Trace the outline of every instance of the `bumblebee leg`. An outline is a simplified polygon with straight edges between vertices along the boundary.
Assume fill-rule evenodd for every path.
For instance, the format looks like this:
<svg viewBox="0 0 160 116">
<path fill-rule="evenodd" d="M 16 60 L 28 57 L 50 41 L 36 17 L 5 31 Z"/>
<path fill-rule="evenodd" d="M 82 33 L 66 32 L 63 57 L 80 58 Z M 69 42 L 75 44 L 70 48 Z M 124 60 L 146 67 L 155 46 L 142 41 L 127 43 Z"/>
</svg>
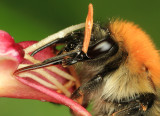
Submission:
<svg viewBox="0 0 160 116">
<path fill-rule="evenodd" d="M 118 111 L 113 113 L 112 116 L 131 116 L 137 114 L 137 113 L 140 114 L 135 116 L 142 116 L 144 115 L 138 113 L 139 112 L 139 111 L 141 108 L 140 104 L 138 103 L 134 103 L 134 106 L 122 109 Z"/>
<path fill-rule="evenodd" d="M 134 98 L 136 99 L 124 100 L 118 103 L 114 103 L 119 105 L 116 106 L 118 106 L 117 109 L 119 109 L 119 110 L 113 113 L 112 116 L 134 116 L 132 115 L 136 116 L 134 115 L 139 116 L 143 116 L 148 109 L 151 108 L 152 104 L 153 105 L 155 99 L 155 95 L 152 93 L 144 93 L 146 94 L 142 94 L 136 97 Z"/>
<path fill-rule="evenodd" d="M 77 99 L 83 95 L 84 93 L 89 94 L 93 89 L 94 91 L 95 86 L 96 88 L 98 84 L 99 86 L 99 83 L 101 83 L 103 79 L 104 78 L 100 75 L 96 75 L 95 77 L 90 80 L 86 83 L 85 83 L 81 86 L 72 94 L 71 98 L 73 99 Z"/>
</svg>

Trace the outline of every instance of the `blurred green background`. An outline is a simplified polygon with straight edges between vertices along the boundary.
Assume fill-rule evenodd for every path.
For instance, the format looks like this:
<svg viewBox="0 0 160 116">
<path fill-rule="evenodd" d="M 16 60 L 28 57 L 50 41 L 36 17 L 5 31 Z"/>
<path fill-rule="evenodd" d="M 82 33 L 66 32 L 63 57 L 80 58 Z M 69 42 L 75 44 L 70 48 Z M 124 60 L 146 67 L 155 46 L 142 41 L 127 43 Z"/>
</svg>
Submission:
<svg viewBox="0 0 160 116">
<path fill-rule="evenodd" d="M 0 0 L 0 29 L 4 30 L 10 33 L 14 37 L 16 42 L 31 40 L 40 40 L 66 27 L 86 21 L 85 20 L 86 16 L 89 2 L 93 3 L 94 7 L 94 20 L 103 22 L 108 21 L 108 19 L 113 17 L 116 18 L 122 18 L 126 20 L 132 21 L 141 26 L 153 39 L 156 44 L 157 48 L 160 48 L 160 31 L 159 33 L 160 27 L 160 1 L 158 0 L 146 1 L 148 0 L 99 0 L 95 1 L 91 0 L 47 0 L 44 1 L 40 0 Z M 32 100 L 25 100 L 4 98 L 0 98 L 0 116 L 70 116 L 69 109 L 64 106 L 54 105 L 49 103 Z"/>
</svg>

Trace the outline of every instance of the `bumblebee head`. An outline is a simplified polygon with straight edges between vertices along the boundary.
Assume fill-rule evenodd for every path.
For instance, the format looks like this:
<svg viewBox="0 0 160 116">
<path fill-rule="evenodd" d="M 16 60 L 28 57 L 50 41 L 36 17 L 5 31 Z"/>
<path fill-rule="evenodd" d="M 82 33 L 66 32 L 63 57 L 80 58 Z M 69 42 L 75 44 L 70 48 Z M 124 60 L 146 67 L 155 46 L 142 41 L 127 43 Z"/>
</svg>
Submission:
<svg viewBox="0 0 160 116">
<path fill-rule="evenodd" d="M 150 37 L 140 28 L 136 25 L 134 23 L 121 20 L 112 20 L 106 27 L 102 27 L 98 24 L 94 24 L 92 31 L 91 39 L 88 51 L 86 54 L 88 58 L 90 59 L 86 61 L 90 66 L 98 67 L 102 67 L 108 71 L 108 72 L 112 72 L 117 70 L 120 66 L 124 66 L 128 71 L 129 75 L 134 75 L 134 77 L 142 78 L 141 77 L 148 79 L 153 86 L 153 88 L 160 85 L 160 58 L 159 53 L 156 49 Z"/>
</svg>

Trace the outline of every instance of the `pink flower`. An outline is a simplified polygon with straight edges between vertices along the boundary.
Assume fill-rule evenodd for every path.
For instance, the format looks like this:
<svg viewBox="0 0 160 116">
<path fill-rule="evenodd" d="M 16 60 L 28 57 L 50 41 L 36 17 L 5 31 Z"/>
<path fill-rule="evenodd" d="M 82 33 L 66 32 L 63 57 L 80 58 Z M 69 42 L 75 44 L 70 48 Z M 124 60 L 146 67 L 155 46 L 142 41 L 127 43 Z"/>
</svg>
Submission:
<svg viewBox="0 0 160 116">
<path fill-rule="evenodd" d="M 61 65 L 53 66 L 48 67 L 25 72 L 18 74 L 14 75 L 15 70 L 24 66 L 26 66 L 30 64 L 37 63 L 44 60 L 54 56 L 53 51 L 49 48 L 47 48 L 38 53 L 33 57 L 29 56 L 29 54 L 25 52 L 24 53 L 25 49 L 35 43 L 37 42 L 33 41 L 30 41 L 18 43 L 18 44 L 14 42 L 14 40 L 9 34 L 4 31 L 0 31 L 0 97 L 22 98 L 23 99 L 31 99 L 47 101 L 61 104 L 65 105 L 71 108 L 77 114 L 81 116 L 91 116 L 83 107 L 74 101 L 69 98 L 70 97 L 72 92 L 73 92 L 73 86 L 75 82 L 75 80 L 72 76 L 68 74 L 68 70 L 62 67 Z"/>
</svg>

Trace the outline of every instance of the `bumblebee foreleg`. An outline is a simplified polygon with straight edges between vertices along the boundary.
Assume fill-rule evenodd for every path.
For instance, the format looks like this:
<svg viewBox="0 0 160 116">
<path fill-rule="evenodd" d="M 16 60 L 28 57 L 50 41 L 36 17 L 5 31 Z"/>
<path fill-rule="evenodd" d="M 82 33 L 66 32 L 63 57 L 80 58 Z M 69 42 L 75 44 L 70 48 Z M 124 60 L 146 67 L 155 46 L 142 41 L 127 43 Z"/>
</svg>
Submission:
<svg viewBox="0 0 160 116">
<path fill-rule="evenodd" d="M 100 75 L 96 75 L 95 77 L 90 80 L 86 83 L 83 84 L 73 93 L 71 98 L 73 99 L 77 99 L 85 94 L 89 94 L 92 90 L 94 90 L 97 85 L 99 85 L 99 83 L 101 83 L 103 79 L 104 78 Z"/>
</svg>

